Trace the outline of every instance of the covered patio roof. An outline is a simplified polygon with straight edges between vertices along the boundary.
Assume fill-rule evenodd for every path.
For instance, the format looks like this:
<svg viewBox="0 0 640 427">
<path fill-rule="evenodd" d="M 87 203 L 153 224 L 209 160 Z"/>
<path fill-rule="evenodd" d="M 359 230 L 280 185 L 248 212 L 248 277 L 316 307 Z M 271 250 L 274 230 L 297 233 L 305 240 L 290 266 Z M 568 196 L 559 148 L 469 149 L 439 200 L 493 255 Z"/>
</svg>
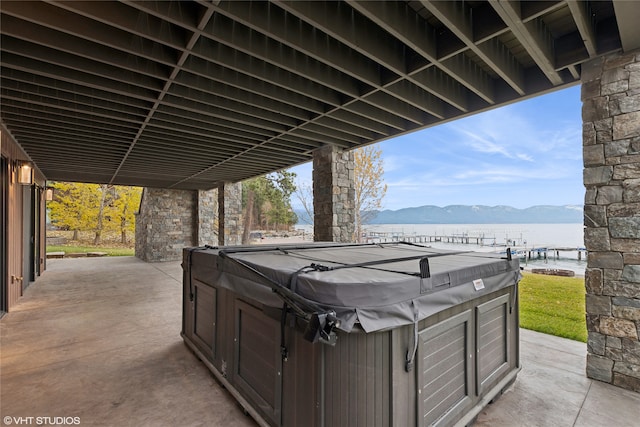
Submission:
<svg viewBox="0 0 640 427">
<path fill-rule="evenodd" d="M 634 2 L 616 1 L 392 1 L 289 1 L 255 2 L 227 1 L 82 1 L 30 2 L 1 1 L 1 122 L 48 179 L 183 189 L 209 189 L 224 181 L 238 181 L 311 160 L 314 149 L 327 144 L 352 149 L 578 83 L 584 62 L 608 52 L 640 48 L 640 10 Z"/>
</svg>

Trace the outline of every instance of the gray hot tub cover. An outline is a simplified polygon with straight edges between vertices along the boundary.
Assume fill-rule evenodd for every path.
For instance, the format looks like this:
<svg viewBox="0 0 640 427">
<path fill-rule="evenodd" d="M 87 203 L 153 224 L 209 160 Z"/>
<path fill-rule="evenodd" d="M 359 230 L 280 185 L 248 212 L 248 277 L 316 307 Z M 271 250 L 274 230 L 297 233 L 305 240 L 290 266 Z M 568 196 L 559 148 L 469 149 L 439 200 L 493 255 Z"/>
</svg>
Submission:
<svg viewBox="0 0 640 427">
<path fill-rule="evenodd" d="M 349 333 L 357 322 L 366 333 L 411 324 L 451 307 L 505 287 L 517 285 L 521 277 L 518 260 L 509 256 L 490 253 L 449 251 L 401 242 L 396 243 L 351 245 L 327 244 L 284 245 L 277 247 L 243 247 L 191 248 L 199 256 L 206 255 L 213 268 L 205 270 L 215 277 L 196 277 L 205 282 L 213 282 L 236 293 L 259 301 L 267 306 L 282 307 L 283 301 L 272 291 L 275 285 L 283 287 L 310 303 L 335 312 L 340 322 L 340 329 Z"/>
</svg>

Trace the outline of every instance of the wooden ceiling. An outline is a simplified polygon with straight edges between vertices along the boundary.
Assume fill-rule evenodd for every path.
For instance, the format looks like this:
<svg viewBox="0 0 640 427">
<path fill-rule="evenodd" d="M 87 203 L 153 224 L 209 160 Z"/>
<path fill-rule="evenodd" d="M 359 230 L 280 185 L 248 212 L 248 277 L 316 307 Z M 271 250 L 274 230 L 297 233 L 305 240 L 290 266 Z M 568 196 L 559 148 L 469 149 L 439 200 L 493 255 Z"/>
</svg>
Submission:
<svg viewBox="0 0 640 427">
<path fill-rule="evenodd" d="M 224 181 L 237 181 L 309 161 L 315 148 L 328 144 L 351 149 L 579 83 L 582 62 L 610 52 L 640 47 L 638 7 L 631 2 L 591 1 L 270 1 L 1 1 L 0 114 L 4 126 L 49 180 L 92 182 L 183 189 L 209 189 Z"/>
</svg>

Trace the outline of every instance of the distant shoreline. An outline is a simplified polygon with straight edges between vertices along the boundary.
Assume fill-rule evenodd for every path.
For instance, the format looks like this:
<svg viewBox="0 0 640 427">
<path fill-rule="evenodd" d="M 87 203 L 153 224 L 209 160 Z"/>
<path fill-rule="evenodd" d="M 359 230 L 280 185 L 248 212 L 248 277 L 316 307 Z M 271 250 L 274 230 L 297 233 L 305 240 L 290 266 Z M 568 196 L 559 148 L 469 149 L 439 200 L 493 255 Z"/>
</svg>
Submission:
<svg viewBox="0 0 640 427">
<path fill-rule="evenodd" d="M 433 205 L 424 205 L 426 206 L 404 208 L 396 210 L 384 210 L 367 213 L 371 215 L 370 220 L 366 222 L 370 225 L 395 224 L 417 224 L 428 225 L 451 224 L 573 224 L 582 223 L 584 219 L 583 205 L 537 205 L 522 209 L 502 205 L 496 206 L 474 205 L 453 205 L 441 207 Z M 300 224 L 311 223 L 311 219 L 306 211 L 295 210 Z"/>
</svg>

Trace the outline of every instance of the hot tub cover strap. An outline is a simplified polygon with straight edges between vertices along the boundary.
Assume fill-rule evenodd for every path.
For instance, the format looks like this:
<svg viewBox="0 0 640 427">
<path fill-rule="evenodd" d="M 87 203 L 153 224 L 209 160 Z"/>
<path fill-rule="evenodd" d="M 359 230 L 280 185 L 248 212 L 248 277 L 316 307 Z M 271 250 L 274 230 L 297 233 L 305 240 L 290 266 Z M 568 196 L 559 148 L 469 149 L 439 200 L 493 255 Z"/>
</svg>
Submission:
<svg viewBox="0 0 640 427">
<path fill-rule="evenodd" d="M 418 333 L 419 311 L 415 301 L 412 301 L 412 305 L 414 312 L 414 318 L 412 340 L 411 346 L 407 349 L 405 365 L 405 371 L 410 373 L 413 369 L 415 361 L 415 358 L 418 346 Z"/>
<path fill-rule="evenodd" d="M 310 244 L 303 246 L 245 248 L 225 247 L 194 252 L 193 256 L 206 257 L 209 266 L 205 269 L 218 286 L 230 289 L 239 294 L 259 301 L 266 306 L 280 308 L 285 304 L 291 314 L 304 319 L 311 328 L 306 335 L 309 339 L 331 342 L 333 327 L 349 332 L 357 324 L 366 332 L 413 324 L 431 315 L 484 294 L 515 285 L 521 276 L 517 259 L 509 260 L 499 254 L 440 250 L 396 242 L 392 244 L 360 245 Z M 408 367 L 412 364 L 413 348 L 409 348 L 407 359 Z M 473 282 L 482 279 L 483 287 L 475 288 Z"/>
<path fill-rule="evenodd" d="M 230 260 L 234 263 L 242 266 L 260 278 L 271 287 L 272 291 L 278 295 L 284 302 L 284 309 L 291 307 L 296 313 L 300 317 L 307 321 L 307 328 L 304 334 L 305 339 L 311 342 L 315 342 L 319 341 L 328 344 L 335 345 L 336 341 L 336 337 L 334 329 L 340 326 L 340 322 L 334 310 L 324 307 L 297 294 L 279 282 L 274 280 L 245 262 L 241 260 L 231 257 L 223 251 L 218 252 L 222 258 Z M 284 338 L 283 338 L 281 349 L 283 352 L 283 358 L 286 357 L 286 348 L 284 345 Z M 286 317 L 286 312 L 283 311 L 283 322 Z"/>
</svg>

